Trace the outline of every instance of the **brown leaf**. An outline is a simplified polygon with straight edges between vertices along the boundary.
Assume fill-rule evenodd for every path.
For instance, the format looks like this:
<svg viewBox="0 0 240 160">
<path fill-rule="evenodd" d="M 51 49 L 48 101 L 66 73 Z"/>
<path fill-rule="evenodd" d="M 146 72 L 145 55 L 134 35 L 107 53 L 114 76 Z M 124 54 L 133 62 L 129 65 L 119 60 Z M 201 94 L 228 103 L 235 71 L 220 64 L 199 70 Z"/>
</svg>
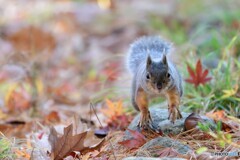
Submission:
<svg viewBox="0 0 240 160">
<path fill-rule="evenodd" d="M 10 112 L 18 111 L 22 111 L 27 109 L 30 108 L 31 103 L 31 99 L 30 95 L 21 87 L 19 89 L 17 85 L 12 85 L 9 89 L 5 97 L 5 104 L 8 108 Z"/>
<path fill-rule="evenodd" d="M 144 134 L 143 136 L 140 132 L 136 131 L 135 131 L 128 129 L 128 130 L 131 134 L 133 137 L 132 139 L 125 140 L 121 142 L 118 143 L 130 149 L 136 149 L 142 146 L 142 145 L 146 143 L 146 138 L 145 140 Z"/>
<path fill-rule="evenodd" d="M 219 110 L 217 111 L 211 111 L 207 113 L 206 112 L 206 116 L 211 118 L 216 121 L 220 121 L 222 124 L 222 128 L 220 128 L 224 131 L 229 132 L 233 130 L 239 130 L 240 126 L 238 121 L 234 118 L 230 116 L 228 116 L 224 110 Z"/>
<path fill-rule="evenodd" d="M 79 134 L 73 135 L 73 126 L 72 124 L 65 128 L 64 129 L 64 134 L 60 137 L 58 137 L 58 135 L 57 131 L 53 128 L 51 128 L 49 137 L 49 141 L 51 145 L 52 148 L 51 153 L 51 158 L 55 160 L 59 160 L 64 158 L 64 157 L 68 156 L 74 151 L 78 151 L 82 152 L 89 149 L 93 149 L 99 146 L 103 140 L 104 139 L 97 139 L 92 131 L 89 131 L 83 132 Z"/>
<path fill-rule="evenodd" d="M 158 152 L 159 157 L 177 157 L 178 153 L 177 151 L 170 147 L 166 148 Z"/>
<path fill-rule="evenodd" d="M 132 120 L 132 116 L 130 115 L 122 114 L 124 115 L 115 116 L 108 120 L 106 128 L 107 127 L 108 129 L 115 130 L 125 130 L 128 126 Z"/>
<path fill-rule="evenodd" d="M 52 111 L 45 117 L 45 121 L 48 122 L 52 123 L 56 123 L 60 122 L 60 118 L 58 112 L 54 111 Z"/>
<path fill-rule="evenodd" d="M 7 39 L 11 42 L 16 49 L 22 51 L 26 51 L 32 54 L 37 52 L 36 51 L 50 50 L 51 51 L 55 48 L 56 44 L 55 38 L 49 33 L 39 28 L 32 26 L 27 26 L 29 27 L 22 28 L 15 33 L 8 35 Z"/>
<path fill-rule="evenodd" d="M 36 128 L 35 124 L 33 123 L 35 122 L 27 122 L 27 123 L 23 121 L 13 120 L 14 121 L 9 121 L 4 124 L 0 124 L 0 129 L 1 133 L 2 133 L 7 137 L 13 137 L 22 138 L 26 138 L 26 134 L 32 132 L 33 130 L 34 129 L 38 129 L 38 127 Z"/>
<path fill-rule="evenodd" d="M 206 112 L 206 116 L 215 120 L 215 121 L 226 120 L 227 120 L 227 115 L 224 110 L 219 110 L 214 112 L 212 111 L 211 111 L 207 113 Z"/>
</svg>

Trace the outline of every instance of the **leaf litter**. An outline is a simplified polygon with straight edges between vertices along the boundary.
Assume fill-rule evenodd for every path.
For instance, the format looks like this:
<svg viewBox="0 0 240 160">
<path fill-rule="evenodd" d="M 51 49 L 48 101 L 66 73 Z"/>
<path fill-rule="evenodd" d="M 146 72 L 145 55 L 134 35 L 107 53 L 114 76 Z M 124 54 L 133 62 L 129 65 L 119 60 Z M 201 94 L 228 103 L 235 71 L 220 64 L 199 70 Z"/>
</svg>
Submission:
<svg viewBox="0 0 240 160">
<path fill-rule="evenodd" d="M 69 125 L 68 127 L 64 128 L 64 133 L 63 135 L 59 137 L 57 131 L 53 128 L 51 128 L 49 137 L 49 141 L 51 145 L 52 149 L 51 150 L 51 158 L 55 160 L 59 160 L 64 158 L 65 157 L 69 156 L 72 152 L 77 151 L 78 151 L 82 153 L 87 150 L 94 149 L 98 147 L 103 141 L 103 139 L 100 139 L 94 138 L 94 133 L 91 131 L 87 131 L 74 135 L 73 134 L 73 125 Z"/>
<path fill-rule="evenodd" d="M 111 89 L 107 108 L 100 119 L 101 120 L 107 117 L 106 124 L 107 134 L 100 133 L 106 137 L 105 141 L 101 139 L 95 139 L 94 132 L 89 130 L 82 124 L 66 124 L 67 119 L 75 113 L 82 114 L 88 121 L 89 112 L 86 105 L 92 100 L 97 91 L 106 89 L 106 87 L 116 86 L 116 81 L 120 79 L 120 85 L 127 84 L 119 70 L 123 65 L 110 60 L 102 61 L 102 57 L 115 56 L 114 54 L 123 52 L 123 47 L 127 46 L 134 38 L 149 32 L 140 27 L 125 24 L 126 22 L 115 20 L 111 21 L 106 13 L 117 13 L 121 11 L 116 5 L 122 2 L 104 1 L 100 0 L 80 5 L 76 1 L 56 2 L 34 2 L 31 6 L 19 1 L 17 7 L 11 9 L 12 3 L 7 0 L 2 7 L 3 15 L 9 16 L 3 24 L 0 41 L 1 49 L 1 64 L 14 65 L 11 69 L 4 69 L 0 71 L 0 82 L 1 94 L 5 95 L 7 86 L 13 86 L 12 80 L 17 81 L 28 87 L 21 90 L 17 89 L 8 93 L 5 100 L 0 100 L 1 107 L 0 114 L 0 131 L 9 137 L 24 138 L 28 140 L 18 142 L 16 153 L 18 159 L 29 158 L 48 159 L 50 154 L 57 159 L 57 153 L 62 151 L 61 157 L 66 155 L 71 158 L 88 159 L 121 159 L 127 156 L 134 156 L 141 145 L 153 138 L 162 135 L 131 131 L 134 138 L 123 141 L 124 131 L 132 119 L 132 115 L 128 115 L 123 109 L 122 101 L 115 102 L 110 100 L 114 96 Z M 183 143 L 187 143 L 194 149 L 205 146 L 209 149 L 201 155 L 206 158 L 209 152 L 232 150 L 230 145 L 220 148 L 217 141 L 207 133 L 190 134 L 186 131 L 174 137 Z M 214 120 L 223 122 L 222 128 L 225 134 L 231 132 L 235 142 L 239 143 L 239 120 L 224 113 L 215 113 L 220 118 Z M 209 82 L 212 77 L 208 77 L 208 70 L 203 68 L 200 59 L 196 65 L 195 70 L 188 66 L 188 70 L 190 77 L 187 81 L 195 86 Z M 33 109 L 32 102 L 36 100 L 30 95 L 33 89 L 39 92 L 37 97 L 39 110 L 38 117 L 32 117 L 29 110 Z M 238 85 L 235 89 L 223 90 L 224 98 L 234 95 L 238 95 Z M 158 152 L 159 156 L 175 154 L 170 147 Z M 42 10 L 41 5 L 48 12 L 42 17 L 37 14 L 37 20 L 34 19 L 36 11 Z M 189 130 L 195 128 L 199 118 L 191 118 Z M 97 16 L 109 21 L 101 24 L 95 20 Z M 151 4 L 136 1 L 133 6 L 137 8 L 142 5 Z M 57 147 L 65 144 L 59 140 L 69 140 L 64 146 L 70 145 L 66 149 Z M 37 77 L 31 76 L 26 81 L 26 74 L 31 70 L 30 75 L 37 73 Z M 86 71 L 93 70 L 97 74 L 89 75 Z M 52 139 L 52 151 L 48 140 L 50 135 Z M 128 18 L 138 20 L 133 17 L 126 12 Z M 163 18 L 165 22 L 172 23 L 168 18 Z M 126 98 L 125 92 L 121 92 L 121 97 Z M 9 32 L 11 24 L 15 32 Z M 9 10 L 14 12 L 16 16 L 8 13 Z M 180 20 L 187 25 L 190 21 Z M 35 83 L 36 87 L 31 86 L 30 81 Z M 53 125 L 51 133 L 48 128 Z M 78 141 L 84 144 L 78 144 L 74 145 Z M 35 156 L 36 151 L 42 151 Z M 153 3 L 151 7 L 158 6 Z M 162 11 L 157 7 L 157 12 Z M 13 26 L 9 21 L 14 21 Z M 19 21 L 26 24 L 18 24 Z M 93 101 L 99 101 L 98 97 Z M 102 109 L 97 110 L 100 114 Z M 171 6 L 169 12 L 172 13 Z M 164 3 L 173 3 L 169 1 Z"/>
</svg>

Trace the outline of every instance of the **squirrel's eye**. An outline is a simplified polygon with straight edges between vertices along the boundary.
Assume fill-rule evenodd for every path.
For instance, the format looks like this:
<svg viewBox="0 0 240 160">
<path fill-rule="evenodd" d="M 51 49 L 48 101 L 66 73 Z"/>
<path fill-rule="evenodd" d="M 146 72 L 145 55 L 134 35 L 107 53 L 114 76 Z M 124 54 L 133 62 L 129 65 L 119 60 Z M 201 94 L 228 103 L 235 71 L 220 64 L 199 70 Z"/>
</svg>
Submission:
<svg viewBox="0 0 240 160">
<path fill-rule="evenodd" d="M 167 74 L 167 78 L 170 78 L 170 74 L 168 72 Z"/>
<path fill-rule="evenodd" d="M 150 79 L 150 74 L 148 72 L 146 75 L 147 80 L 148 79 Z"/>
</svg>

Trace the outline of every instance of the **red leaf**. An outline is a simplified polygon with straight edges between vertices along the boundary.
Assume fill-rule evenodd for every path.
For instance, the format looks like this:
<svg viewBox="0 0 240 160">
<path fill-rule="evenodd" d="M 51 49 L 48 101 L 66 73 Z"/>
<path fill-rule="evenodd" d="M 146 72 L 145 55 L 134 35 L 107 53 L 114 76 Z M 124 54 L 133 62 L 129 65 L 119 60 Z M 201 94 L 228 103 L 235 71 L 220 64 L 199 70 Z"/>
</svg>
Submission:
<svg viewBox="0 0 240 160">
<path fill-rule="evenodd" d="M 211 80 L 213 78 L 209 77 L 201 81 L 204 83 L 205 83 Z"/>
<path fill-rule="evenodd" d="M 202 65 L 200 60 L 198 60 L 196 66 L 196 71 L 197 79 L 198 79 L 202 78 L 200 77 L 202 73 Z"/>
<path fill-rule="evenodd" d="M 133 137 L 132 139 L 125 140 L 121 142 L 118 143 L 122 145 L 123 145 L 123 146 L 128 148 L 129 149 L 136 149 L 140 147 L 144 144 L 146 143 L 146 139 L 145 138 L 140 132 L 131 130 L 128 129 L 128 130 Z"/>
<path fill-rule="evenodd" d="M 190 75 L 190 78 L 191 76 L 194 80 L 195 78 L 195 74 L 192 68 L 188 65 L 187 68 Z"/>
<path fill-rule="evenodd" d="M 132 134 L 133 138 L 142 140 L 142 138 L 145 142 L 145 139 L 144 134 L 143 136 L 140 132 L 128 129 L 127 130 Z"/>
<path fill-rule="evenodd" d="M 205 70 L 202 75 L 202 79 L 205 79 L 207 76 L 209 71 L 207 70 Z"/>
<path fill-rule="evenodd" d="M 131 121 L 132 120 L 132 116 L 131 115 L 121 114 L 123 115 L 113 116 L 109 119 L 107 123 L 107 127 L 112 130 L 125 130 Z"/>
<path fill-rule="evenodd" d="M 203 70 L 202 65 L 200 60 L 198 60 L 195 68 L 195 72 L 188 64 L 187 69 L 190 76 L 191 77 L 185 80 L 186 82 L 194 84 L 195 87 L 197 87 L 201 84 L 204 84 L 212 79 L 211 77 L 207 77 L 209 71 L 207 69 Z"/>
</svg>

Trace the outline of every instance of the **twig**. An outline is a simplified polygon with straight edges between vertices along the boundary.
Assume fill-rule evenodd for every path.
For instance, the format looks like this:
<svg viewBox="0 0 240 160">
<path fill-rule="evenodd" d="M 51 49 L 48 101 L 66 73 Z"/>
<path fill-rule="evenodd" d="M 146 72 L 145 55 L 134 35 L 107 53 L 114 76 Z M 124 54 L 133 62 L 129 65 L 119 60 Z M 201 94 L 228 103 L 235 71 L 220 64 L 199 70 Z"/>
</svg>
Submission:
<svg viewBox="0 0 240 160">
<path fill-rule="evenodd" d="M 100 120 L 99 121 L 99 117 L 98 117 L 95 109 L 93 104 L 90 102 L 90 109 L 93 110 L 94 113 L 98 121 L 102 128 L 103 128 L 103 126 Z M 113 155 L 115 160 L 117 160 L 114 149 L 113 145 L 110 139 L 109 138 L 109 142 L 111 147 L 113 151 Z"/>
</svg>

